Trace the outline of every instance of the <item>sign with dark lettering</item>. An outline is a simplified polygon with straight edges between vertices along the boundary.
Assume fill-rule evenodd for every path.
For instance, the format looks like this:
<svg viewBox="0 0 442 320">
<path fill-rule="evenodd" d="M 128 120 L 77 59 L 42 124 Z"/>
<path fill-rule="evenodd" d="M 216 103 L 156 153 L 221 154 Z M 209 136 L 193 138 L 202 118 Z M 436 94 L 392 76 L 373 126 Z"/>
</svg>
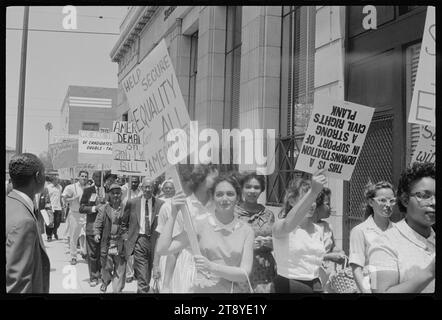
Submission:
<svg viewBox="0 0 442 320">
<path fill-rule="evenodd" d="M 435 80 L 435 74 L 436 66 L 435 62 L 436 52 L 436 35 L 435 12 L 435 7 L 431 6 L 428 6 L 422 44 L 420 52 L 418 69 L 409 114 L 408 122 L 417 124 L 434 126 L 436 125 L 435 116 L 435 97 L 436 93 Z"/>
<path fill-rule="evenodd" d="M 112 151 L 112 173 L 127 175 L 145 175 L 146 168 L 146 164 L 143 145 L 140 137 L 133 122 L 121 121 L 114 121 L 112 131 L 113 138 Z"/>
<path fill-rule="evenodd" d="M 155 178 L 172 166 L 168 159 L 168 148 L 177 142 L 167 142 L 167 134 L 173 129 L 182 129 L 188 132 L 190 120 L 187 110 L 164 39 L 163 39 L 142 62 L 131 71 L 122 81 L 122 86 L 127 98 L 133 121 L 144 147 L 144 155 L 146 162 L 146 177 Z M 183 159 L 188 155 L 183 153 L 178 160 Z"/>
<path fill-rule="evenodd" d="M 81 163 L 97 164 L 110 165 L 112 160 L 112 134 L 98 131 L 93 131 L 79 130 L 78 152 L 78 162 Z"/>
<path fill-rule="evenodd" d="M 420 163 L 428 162 L 435 163 L 436 153 L 436 128 L 429 126 L 421 126 L 420 131 L 420 135 L 416 149 L 414 151 L 411 161 L 411 163 L 416 162 L 422 162 Z"/>
<path fill-rule="evenodd" d="M 303 143 L 299 154 L 297 160 L 295 169 L 309 173 L 313 173 L 320 169 L 326 169 L 325 174 L 330 177 L 349 181 L 359 156 L 374 112 L 374 108 L 344 101 L 331 100 L 323 97 L 318 97 L 315 102 Z"/>
</svg>

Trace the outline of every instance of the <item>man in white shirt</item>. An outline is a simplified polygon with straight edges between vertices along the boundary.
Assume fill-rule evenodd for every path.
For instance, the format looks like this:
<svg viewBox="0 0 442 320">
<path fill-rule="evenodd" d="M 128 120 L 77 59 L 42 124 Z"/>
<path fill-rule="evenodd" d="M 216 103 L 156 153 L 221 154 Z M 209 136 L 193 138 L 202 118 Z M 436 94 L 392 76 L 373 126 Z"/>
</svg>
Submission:
<svg viewBox="0 0 442 320">
<path fill-rule="evenodd" d="M 67 186 L 64 190 L 62 195 L 63 201 L 69 203 L 70 208 L 70 212 L 68 217 L 70 226 L 70 245 L 69 243 L 71 258 L 71 264 L 74 265 L 77 263 L 77 244 L 83 224 L 85 224 L 85 217 L 81 215 L 79 211 L 81 198 L 88 179 L 88 171 L 80 171 L 79 174 L 78 182 Z"/>
<path fill-rule="evenodd" d="M 133 253 L 134 257 L 134 271 L 137 282 L 137 293 L 148 293 L 149 289 L 149 284 L 151 276 L 155 245 L 159 234 L 155 231 L 158 220 L 158 214 L 161 207 L 164 203 L 162 200 L 153 197 L 153 180 L 144 178 L 142 182 L 141 188 L 143 192 L 142 196 L 127 201 L 124 211 L 123 222 L 122 226 L 128 230 L 128 237 L 125 245 L 126 261 Z"/>
<path fill-rule="evenodd" d="M 50 199 L 52 210 L 54 216 L 53 227 L 46 227 L 46 234 L 48 238 L 48 241 L 52 240 L 52 236 L 58 241 L 58 236 L 57 232 L 61 222 L 62 209 L 61 200 L 62 188 L 59 182 L 58 177 L 54 176 L 49 176 L 47 187 L 48 192 Z"/>
</svg>

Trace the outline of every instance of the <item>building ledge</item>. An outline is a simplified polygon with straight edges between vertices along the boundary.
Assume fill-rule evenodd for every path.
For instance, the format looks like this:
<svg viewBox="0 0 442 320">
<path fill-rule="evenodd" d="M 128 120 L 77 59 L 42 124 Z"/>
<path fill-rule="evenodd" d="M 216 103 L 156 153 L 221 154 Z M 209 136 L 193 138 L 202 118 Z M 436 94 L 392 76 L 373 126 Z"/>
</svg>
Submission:
<svg viewBox="0 0 442 320">
<path fill-rule="evenodd" d="M 110 56 L 112 62 L 119 62 L 122 57 L 131 45 L 136 39 L 139 35 L 146 24 L 148 23 L 159 7 L 157 6 L 141 6 L 127 13 L 131 15 L 131 21 L 128 22 L 127 25 L 121 33 L 115 45 L 111 51 Z"/>
</svg>

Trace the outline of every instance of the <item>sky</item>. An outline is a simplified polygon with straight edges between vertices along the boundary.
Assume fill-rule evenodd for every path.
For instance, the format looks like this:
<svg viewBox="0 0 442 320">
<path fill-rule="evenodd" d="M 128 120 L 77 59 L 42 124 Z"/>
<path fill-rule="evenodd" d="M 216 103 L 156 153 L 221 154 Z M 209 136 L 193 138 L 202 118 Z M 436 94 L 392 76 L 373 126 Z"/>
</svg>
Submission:
<svg viewBox="0 0 442 320">
<path fill-rule="evenodd" d="M 70 33 L 63 29 L 63 19 L 68 15 L 63 13 L 63 6 L 31 6 L 29 13 L 29 29 L 58 30 L 67 32 L 28 31 L 28 36 L 25 92 L 23 150 L 37 155 L 48 150 L 48 133 L 45 129 L 45 124 L 50 121 L 54 127 L 50 134 L 51 138 L 60 133 L 61 107 L 69 85 L 117 88 L 118 84 L 117 77 L 118 67 L 117 63 L 113 63 L 110 58 L 110 53 L 117 40 L 119 35 L 88 34 Z M 15 149 L 16 137 L 22 30 L 8 30 L 8 28 L 22 28 L 24 7 L 7 7 L 6 22 L 6 134 L 6 146 Z M 119 34 L 119 28 L 127 11 L 128 6 L 76 6 L 77 14 L 77 30 L 71 31 L 86 32 L 115 33 Z"/>
</svg>

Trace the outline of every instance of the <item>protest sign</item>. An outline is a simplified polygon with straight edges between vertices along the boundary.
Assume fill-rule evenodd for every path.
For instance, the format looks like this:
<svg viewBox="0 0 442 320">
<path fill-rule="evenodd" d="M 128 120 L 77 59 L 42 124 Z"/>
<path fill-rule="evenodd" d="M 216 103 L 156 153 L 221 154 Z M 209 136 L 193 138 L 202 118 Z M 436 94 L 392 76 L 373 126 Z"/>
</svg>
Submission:
<svg viewBox="0 0 442 320">
<path fill-rule="evenodd" d="M 435 7 L 431 6 L 428 6 L 422 43 L 420 52 L 418 69 L 409 114 L 408 122 L 423 125 L 435 126 L 435 97 L 436 93 L 435 80 L 436 63 L 435 65 L 436 49 L 436 35 L 435 12 Z"/>
<path fill-rule="evenodd" d="M 167 134 L 173 129 L 189 130 L 190 119 L 187 111 L 164 39 L 163 39 L 140 64 L 133 69 L 122 81 L 122 86 L 127 98 L 130 108 L 130 113 L 143 142 L 146 165 L 146 177 L 155 178 L 160 175 L 175 163 L 168 162 L 168 149 L 174 142 L 167 142 Z M 177 162 L 187 157 L 187 152 L 183 152 L 174 158 Z M 187 147 L 187 138 L 184 143 Z"/>
<path fill-rule="evenodd" d="M 110 165 L 112 160 L 112 137 L 111 133 L 107 133 L 95 131 L 91 131 L 79 130 L 78 153 L 78 163 L 101 164 Z"/>
<path fill-rule="evenodd" d="M 51 144 L 49 146 L 49 151 L 52 161 L 53 167 L 54 169 L 69 168 L 75 166 L 78 162 L 78 140 L 71 140 L 63 142 Z"/>
<path fill-rule="evenodd" d="M 134 122 L 118 121 L 114 121 L 112 131 L 113 138 L 112 153 L 112 173 L 128 175 L 145 175 L 146 169 L 146 162 L 144 156 L 144 151 L 140 136 L 137 131 Z"/>
<path fill-rule="evenodd" d="M 420 130 L 420 134 L 417 146 L 412 156 L 411 163 L 416 162 L 428 162 L 435 163 L 436 153 L 436 131 L 435 127 L 427 126 L 422 126 Z"/>
<path fill-rule="evenodd" d="M 373 108 L 344 101 L 333 100 L 322 97 L 316 99 L 302 146 L 298 156 L 295 169 L 309 173 L 313 173 L 320 169 L 326 169 L 325 174 L 330 177 L 349 181 L 360 153 L 375 109 Z"/>
</svg>

